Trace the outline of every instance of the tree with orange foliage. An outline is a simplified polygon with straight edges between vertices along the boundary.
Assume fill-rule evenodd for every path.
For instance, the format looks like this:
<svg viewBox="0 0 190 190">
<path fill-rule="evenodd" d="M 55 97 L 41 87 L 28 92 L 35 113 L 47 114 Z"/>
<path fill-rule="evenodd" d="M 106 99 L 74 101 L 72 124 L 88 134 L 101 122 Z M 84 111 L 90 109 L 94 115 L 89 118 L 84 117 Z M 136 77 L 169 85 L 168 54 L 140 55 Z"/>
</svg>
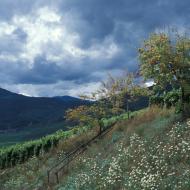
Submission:
<svg viewBox="0 0 190 190">
<path fill-rule="evenodd" d="M 169 84 L 173 86 L 177 85 L 181 90 L 181 107 L 184 115 L 190 115 L 190 104 L 189 106 L 190 98 L 190 39 L 186 36 L 175 35 L 175 39 L 164 33 L 159 34 L 152 34 L 148 40 L 144 41 L 143 47 L 139 49 L 140 66 L 140 70 L 145 79 L 150 79 L 154 80 L 155 86 L 161 90 L 166 88 Z"/>
</svg>

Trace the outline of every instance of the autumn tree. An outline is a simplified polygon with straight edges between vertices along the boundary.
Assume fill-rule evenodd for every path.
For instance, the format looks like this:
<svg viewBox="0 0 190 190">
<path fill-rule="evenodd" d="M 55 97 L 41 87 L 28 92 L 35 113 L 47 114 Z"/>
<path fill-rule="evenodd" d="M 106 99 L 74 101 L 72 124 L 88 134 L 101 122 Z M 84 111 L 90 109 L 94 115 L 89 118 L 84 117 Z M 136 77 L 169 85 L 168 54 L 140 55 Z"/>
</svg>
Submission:
<svg viewBox="0 0 190 190">
<path fill-rule="evenodd" d="M 147 89 L 142 86 L 139 85 L 135 80 L 136 77 L 134 73 L 130 72 L 125 72 L 124 74 L 119 77 L 114 78 L 111 76 L 109 76 L 108 80 L 105 84 L 105 81 L 102 86 L 103 92 L 107 91 L 107 96 L 112 104 L 114 110 L 127 111 L 128 115 L 128 119 L 130 117 L 129 114 L 130 112 L 129 107 L 129 103 L 132 102 L 137 101 L 139 97 L 144 96 L 146 96 L 148 93 Z"/>
<path fill-rule="evenodd" d="M 102 82 L 102 84 L 98 90 L 94 92 L 89 95 L 81 95 L 79 96 L 83 99 L 93 100 L 93 104 L 86 106 L 84 105 L 77 108 L 68 110 L 66 114 L 66 118 L 69 120 L 77 122 L 80 125 L 91 125 L 98 126 L 100 130 L 99 130 L 101 134 L 102 131 L 104 126 L 103 125 L 102 119 L 104 118 L 108 118 L 114 115 L 118 115 L 126 111 L 127 111 L 128 115 L 128 119 L 129 117 L 129 102 L 137 100 L 139 96 L 145 95 L 145 89 L 137 84 L 135 82 L 135 78 L 133 73 L 128 73 L 125 75 L 123 75 L 119 77 L 113 77 L 112 75 L 108 75 L 108 77 L 106 81 Z"/>
<path fill-rule="evenodd" d="M 77 124 L 82 126 L 84 125 L 88 125 L 95 126 L 99 127 L 99 132 L 101 133 L 103 129 L 104 125 L 103 121 L 102 119 L 107 117 L 110 115 L 110 111 L 109 108 L 108 108 L 101 106 L 100 105 L 98 102 L 95 102 L 91 105 L 86 105 L 80 106 L 74 109 L 69 109 L 66 113 L 66 119 L 72 121 L 77 122 Z"/>
<path fill-rule="evenodd" d="M 112 107 L 108 97 L 107 92 L 103 91 L 103 88 L 99 88 L 98 90 L 94 92 L 89 95 L 80 95 L 80 98 L 83 99 L 87 100 L 91 100 L 91 105 L 85 105 L 77 107 L 78 108 L 71 109 L 66 112 L 66 116 L 65 116 L 67 120 L 78 122 L 76 123 L 80 125 L 85 125 L 98 126 L 99 128 L 99 132 L 101 133 L 103 129 L 104 126 L 103 121 L 102 119 L 105 118 L 112 116 Z"/>
<path fill-rule="evenodd" d="M 159 34 L 152 34 L 148 40 L 144 41 L 143 46 L 139 50 L 140 66 L 140 70 L 145 79 L 152 79 L 154 82 L 156 87 L 161 90 L 165 89 L 168 85 L 175 86 L 179 87 L 181 91 L 181 105 L 184 116 L 190 113 L 189 103 L 190 99 L 190 39 L 186 36 L 175 35 L 174 38 L 164 33 Z"/>
<path fill-rule="evenodd" d="M 80 106 L 76 108 L 67 110 L 66 112 L 66 116 L 65 116 L 67 120 L 71 121 L 77 124 L 78 125 L 87 125 L 92 122 L 93 122 L 93 120 L 90 114 L 89 107 L 91 106 L 83 105 L 81 106 Z"/>
<path fill-rule="evenodd" d="M 136 101 L 141 96 L 146 96 L 148 92 L 146 89 L 135 82 L 135 76 L 136 75 L 131 72 L 125 72 L 118 77 L 113 77 L 113 76 L 109 74 L 107 80 L 103 81 L 102 84 L 99 89 L 90 96 L 88 96 L 88 99 L 90 99 L 94 100 L 98 102 L 98 107 L 100 107 L 108 110 L 105 112 L 110 114 L 106 116 L 113 115 L 117 115 L 127 111 L 128 115 L 128 119 L 129 117 L 129 103 L 132 102 Z"/>
</svg>

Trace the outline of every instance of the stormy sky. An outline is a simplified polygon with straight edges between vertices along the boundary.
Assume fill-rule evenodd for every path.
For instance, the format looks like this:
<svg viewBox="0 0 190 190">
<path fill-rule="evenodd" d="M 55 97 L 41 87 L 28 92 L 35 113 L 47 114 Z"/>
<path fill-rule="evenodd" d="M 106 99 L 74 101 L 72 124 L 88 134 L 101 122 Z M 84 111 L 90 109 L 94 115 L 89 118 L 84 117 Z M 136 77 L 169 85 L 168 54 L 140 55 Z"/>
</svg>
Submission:
<svg viewBox="0 0 190 190">
<path fill-rule="evenodd" d="M 76 96 L 82 93 L 87 93 L 96 89 L 101 81 L 106 78 L 107 73 L 118 75 L 124 70 L 134 71 L 138 69 L 138 58 L 137 49 L 148 36 L 152 32 L 159 30 L 164 30 L 169 27 L 173 27 L 183 31 L 189 28 L 190 24 L 190 0 L 88 0 L 0 0 L 0 87 L 19 93 L 32 96 L 45 96 L 68 95 Z"/>
</svg>

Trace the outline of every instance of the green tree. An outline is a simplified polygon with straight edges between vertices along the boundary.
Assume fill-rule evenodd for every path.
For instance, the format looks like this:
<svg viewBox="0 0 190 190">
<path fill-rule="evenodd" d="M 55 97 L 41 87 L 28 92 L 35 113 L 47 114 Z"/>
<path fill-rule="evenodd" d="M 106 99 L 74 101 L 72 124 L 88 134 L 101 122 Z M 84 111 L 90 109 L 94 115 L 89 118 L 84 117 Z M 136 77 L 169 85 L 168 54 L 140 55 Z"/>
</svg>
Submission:
<svg viewBox="0 0 190 190">
<path fill-rule="evenodd" d="M 181 105 L 184 115 L 188 115 L 190 112 L 189 106 L 190 88 L 190 40 L 187 36 L 183 36 L 177 35 L 173 38 L 165 33 L 158 34 L 152 34 L 148 40 L 144 41 L 143 46 L 139 50 L 140 66 L 140 70 L 145 79 L 150 79 L 154 80 L 156 87 L 162 90 L 168 85 L 177 86 L 181 89 Z"/>
</svg>

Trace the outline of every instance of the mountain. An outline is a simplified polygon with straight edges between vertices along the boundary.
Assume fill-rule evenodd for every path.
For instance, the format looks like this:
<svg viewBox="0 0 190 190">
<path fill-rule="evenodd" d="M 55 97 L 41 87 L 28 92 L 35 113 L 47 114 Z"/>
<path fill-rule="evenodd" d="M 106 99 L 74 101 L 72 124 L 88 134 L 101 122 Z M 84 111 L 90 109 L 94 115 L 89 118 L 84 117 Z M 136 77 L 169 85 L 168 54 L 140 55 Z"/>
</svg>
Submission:
<svg viewBox="0 0 190 190">
<path fill-rule="evenodd" d="M 4 89 L 0 88 L 0 98 L 6 98 L 18 96 L 22 96 L 22 95 L 14 93 Z"/>
<path fill-rule="evenodd" d="M 91 102 L 87 100 L 83 100 L 79 98 L 68 96 L 56 96 L 52 98 L 55 99 L 66 103 L 66 104 L 70 102 L 75 103 L 79 104 L 78 103 L 80 102 L 82 104 L 90 103 Z"/>
<path fill-rule="evenodd" d="M 0 131 L 17 130 L 25 128 L 30 126 L 39 125 L 55 124 L 57 122 L 64 121 L 64 114 L 67 109 L 76 107 L 77 106 L 90 103 L 86 101 L 80 99 L 68 96 L 54 97 L 49 98 L 47 97 L 30 97 L 14 93 L 4 89 L 0 88 Z"/>
</svg>

